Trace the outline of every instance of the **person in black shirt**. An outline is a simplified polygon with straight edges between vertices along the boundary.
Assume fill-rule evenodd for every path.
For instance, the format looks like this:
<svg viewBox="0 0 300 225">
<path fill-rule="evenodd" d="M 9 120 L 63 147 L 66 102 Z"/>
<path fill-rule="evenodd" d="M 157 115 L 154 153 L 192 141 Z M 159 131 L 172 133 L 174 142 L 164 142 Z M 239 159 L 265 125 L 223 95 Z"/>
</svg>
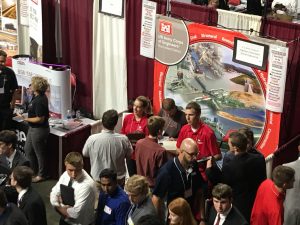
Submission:
<svg viewBox="0 0 300 225">
<path fill-rule="evenodd" d="M 34 96 L 28 107 L 28 118 L 23 117 L 24 121 L 28 122 L 29 128 L 24 149 L 27 156 L 30 162 L 32 168 L 37 174 L 37 176 L 33 178 L 32 182 L 39 182 L 45 180 L 46 176 L 46 163 L 45 156 L 46 158 L 47 141 L 50 130 L 48 121 L 49 117 L 48 99 L 45 93 L 49 85 L 48 81 L 42 77 L 36 76 L 32 78 L 31 83 Z"/>
<path fill-rule="evenodd" d="M 10 128 L 13 110 L 15 103 L 15 94 L 18 87 L 18 85 L 16 77 L 14 71 L 9 68 L 5 66 L 6 59 L 7 55 L 3 50 L 0 50 L 0 131 L 3 130 L 8 129 Z"/>
<path fill-rule="evenodd" d="M 162 117 L 165 121 L 165 124 L 163 130 L 163 134 L 164 136 L 168 136 L 171 138 L 177 138 L 179 134 L 181 127 L 188 123 L 186 119 L 185 114 L 178 106 L 177 107 L 174 100 L 170 98 L 167 98 L 162 101 L 162 107 L 158 115 Z"/>
<path fill-rule="evenodd" d="M 198 167 L 196 160 L 197 156 L 199 153 L 197 144 L 194 140 L 190 138 L 185 138 L 180 147 L 180 151 L 178 157 L 170 160 L 165 164 L 161 168 L 158 173 L 155 186 L 153 190 L 153 195 L 152 200 L 154 205 L 158 212 L 158 216 L 162 219 L 164 214 L 163 209 L 163 202 L 166 197 L 167 205 L 174 199 L 180 197 L 184 198 L 190 205 L 193 213 L 199 221 L 203 222 L 204 218 L 204 207 L 203 188 L 204 182 L 200 173 Z"/>
</svg>

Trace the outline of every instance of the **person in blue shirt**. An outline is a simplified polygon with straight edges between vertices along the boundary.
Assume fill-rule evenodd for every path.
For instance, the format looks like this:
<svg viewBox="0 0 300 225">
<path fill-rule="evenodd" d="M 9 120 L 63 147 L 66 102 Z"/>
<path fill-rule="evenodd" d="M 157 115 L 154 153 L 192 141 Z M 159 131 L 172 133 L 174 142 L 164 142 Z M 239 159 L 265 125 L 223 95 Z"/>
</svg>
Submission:
<svg viewBox="0 0 300 225">
<path fill-rule="evenodd" d="M 123 189 L 118 185 L 117 180 L 117 173 L 110 169 L 105 169 L 101 171 L 99 176 L 100 180 L 101 191 L 100 192 L 97 210 L 96 219 L 96 225 L 124 225 L 127 212 L 131 204 L 127 195 Z"/>
</svg>

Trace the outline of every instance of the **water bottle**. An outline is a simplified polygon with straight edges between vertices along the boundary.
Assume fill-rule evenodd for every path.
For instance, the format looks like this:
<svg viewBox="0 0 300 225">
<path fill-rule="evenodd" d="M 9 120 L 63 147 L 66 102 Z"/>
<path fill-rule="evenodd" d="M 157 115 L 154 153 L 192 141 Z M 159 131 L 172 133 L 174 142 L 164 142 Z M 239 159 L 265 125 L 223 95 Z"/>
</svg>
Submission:
<svg viewBox="0 0 300 225">
<path fill-rule="evenodd" d="M 81 118 L 81 114 L 80 110 L 77 110 L 76 113 L 76 119 L 80 119 Z"/>
<path fill-rule="evenodd" d="M 71 110 L 67 110 L 67 112 L 66 116 L 67 120 L 70 120 L 72 117 Z"/>
</svg>

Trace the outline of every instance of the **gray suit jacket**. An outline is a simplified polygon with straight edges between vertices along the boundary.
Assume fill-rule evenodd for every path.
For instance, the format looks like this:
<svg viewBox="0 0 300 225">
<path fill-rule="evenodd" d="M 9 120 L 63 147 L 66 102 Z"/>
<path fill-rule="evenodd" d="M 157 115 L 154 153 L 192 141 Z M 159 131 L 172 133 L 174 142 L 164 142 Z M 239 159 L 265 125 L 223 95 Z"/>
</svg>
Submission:
<svg viewBox="0 0 300 225">
<path fill-rule="evenodd" d="M 288 189 L 286 192 L 286 198 L 284 204 L 285 204 L 284 209 L 284 225 L 300 225 L 300 156 L 299 159 L 290 163 L 284 164 L 285 166 L 289 166 L 295 170 L 295 179 L 294 186 L 292 189 Z"/>
<path fill-rule="evenodd" d="M 12 162 L 12 165 L 10 171 L 11 171 L 17 166 L 26 166 L 30 167 L 30 163 L 28 159 L 27 159 L 25 155 L 18 150 L 16 150 L 16 153 Z M 5 155 L 0 155 L 0 164 L 7 168 L 9 168 L 9 166 Z"/>
<path fill-rule="evenodd" d="M 134 224 L 137 224 L 138 221 L 142 216 L 147 215 L 157 215 L 153 204 L 150 196 L 148 196 L 141 204 L 136 207 L 130 217 Z M 131 206 L 128 212 L 129 212 L 129 214 L 132 209 L 133 206 Z M 128 217 L 129 215 L 127 215 L 126 223 L 127 225 Z"/>
</svg>

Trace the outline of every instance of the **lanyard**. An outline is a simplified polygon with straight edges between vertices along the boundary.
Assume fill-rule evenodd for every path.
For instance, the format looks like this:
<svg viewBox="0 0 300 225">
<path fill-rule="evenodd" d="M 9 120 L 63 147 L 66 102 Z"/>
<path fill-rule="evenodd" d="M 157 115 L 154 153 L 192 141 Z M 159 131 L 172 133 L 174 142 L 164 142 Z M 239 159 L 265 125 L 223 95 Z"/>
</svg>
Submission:
<svg viewBox="0 0 300 225">
<path fill-rule="evenodd" d="M 184 187 L 184 191 L 186 191 L 187 190 L 185 184 L 184 179 L 182 175 L 182 173 L 178 165 L 177 164 L 175 159 L 177 158 L 174 158 L 173 160 L 176 167 L 180 174 L 182 182 Z M 187 173 L 187 183 L 189 180 L 189 174 L 190 174 L 192 173 Z M 192 177 L 191 180 L 190 185 L 191 183 L 190 188 L 192 188 Z"/>
</svg>

